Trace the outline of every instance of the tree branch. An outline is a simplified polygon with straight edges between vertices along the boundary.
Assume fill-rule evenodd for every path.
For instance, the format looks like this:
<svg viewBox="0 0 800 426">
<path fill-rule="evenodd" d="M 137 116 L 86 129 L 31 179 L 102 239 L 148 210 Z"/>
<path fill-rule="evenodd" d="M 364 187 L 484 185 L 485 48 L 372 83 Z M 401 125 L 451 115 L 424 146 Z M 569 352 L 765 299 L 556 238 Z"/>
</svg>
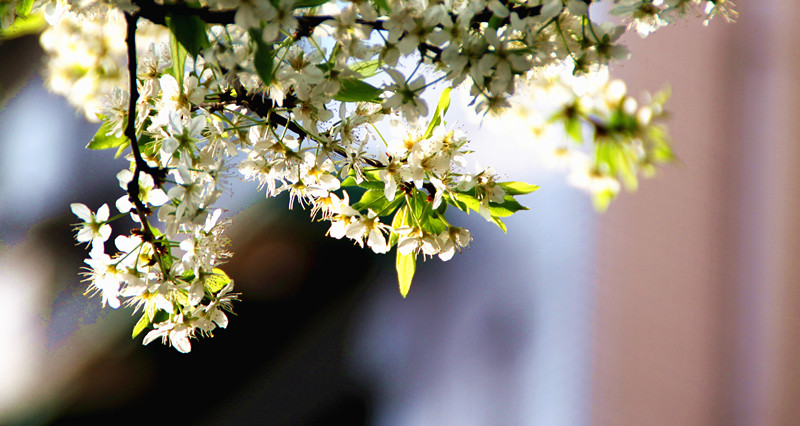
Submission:
<svg viewBox="0 0 800 426">
<path fill-rule="evenodd" d="M 126 25 L 126 42 L 128 57 L 129 91 L 129 97 L 128 118 L 124 132 L 130 143 L 135 162 L 135 166 L 132 178 L 126 187 L 129 199 L 134 206 L 142 227 L 139 233 L 145 241 L 153 242 L 154 236 L 148 224 L 147 217 L 151 212 L 140 199 L 139 177 L 142 172 L 150 174 L 153 178 L 156 185 L 162 186 L 167 172 L 162 169 L 150 167 L 143 158 L 137 140 L 135 127 L 136 119 L 136 105 L 138 100 L 136 43 L 135 36 L 139 15 L 135 13 L 131 14 L 125 13 Z"/>
<path fill-rule="evenodd" d="M 169 15 L 191 15 L 199 17 L 205 22 L 209 24 L 222 24 L 222 25 L 234 23 L 235 9 L 217 10 L 212 10 L 206 7 L 196 8 L 180 3 L 171 3 L 159 4 L 152 0 L 133 0 L 132 3 L 139 7 L 138 15 L 151 21 L 154 23 L 166 26 L 165 18 Z"/>
<path fill-rule="evenodd" d="M 166 15 L 189 15 L 198 17 L 208 24 L 218 24 L 222 25 L 233 24 L 237 9 L 212 10 L 207 7 L 191 7 L 182 3 L 171 3 L 159 4 L 152 0 L 132 0 L 133 4 L 139 7 L 138 15 L 155 23 L 166 26 Z M 312 16 L 305 16 L 301 15 L 295 17 L 299 23 L 295 33 L 296 38 L 309 36 L 318 25 L 327 20 L 336 18 L 330 15 Z M 542 6 L 536 6 L 530 7 L 522 5 L 515 5 L 508 8 L 510 13 L 515 13 L 522 19 L 528 17 L 541 15 Z M 470 26 L 477 27 L 480 23 L 487 22 L 495 15 L 488 7 L 474 15 Z M 357 24 L 369 26 L 376 30 L 384 30 L 384 24 L 387 20 L 378 20 L 372 21 L 361 19 L 356 19 Z M 510 15 L 500 21 L 501 25 L 510 24 Z M 451 13 L 451 18 L 455 21 L 457 16 Z M 592 0 L 582 0 L 588 3 Z M 508 7 L 508 2 L 502 2 Z"/>
</svg>

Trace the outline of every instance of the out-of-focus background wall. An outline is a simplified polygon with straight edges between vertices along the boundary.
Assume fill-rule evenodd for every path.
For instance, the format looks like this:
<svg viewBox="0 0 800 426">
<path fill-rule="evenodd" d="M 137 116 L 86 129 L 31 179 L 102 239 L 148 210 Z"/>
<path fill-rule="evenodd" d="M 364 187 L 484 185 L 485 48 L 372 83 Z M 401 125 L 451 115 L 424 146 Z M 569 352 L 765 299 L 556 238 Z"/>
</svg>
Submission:
<svg viewBox="0 0 800 426">
<path fill-rule="evenodd" d="M 800 143 L 800 52 L 797 47 L 798 28 L 793 22 L 800 10 L 798 2 L 771 1 L 737 2 L 740 18 L 734 25 L 715 22 L 708 28 L 685 22 L 643 40 L 631 40 L 633 60 L 617 68 L 617 75 L 627 78 L 633 87 L 651 87 L 667 80 L 673 87 L 671 132 L 682 165 L 668 168 L 652 182 L 646 183 L 636 195 L 623 197 L 598 221 L 593 364 L 593 419 L 596 424 L 678 424 L 791 425 L 800 419 L 800 292 Z"/>
<path fill-rule="evenodd" d="M 120 195 L 114 174 L 124 166 L 108 153 L 83 150 L 96 127 L 81 122 L 64 100 L 46 93 L 35 75 L 0 112 L 0 342 L 0 423 L 65 424 L 103 422 L 125 423 L 148 419 L 205 424 L 278 424 L 485 425 L 793 425 L 800 416 L 800 271 L 793 260 L 800 257 L 800 94 L 796 21 L 800 4 L 777 0 L 740 3 L 738 23 L 684 21 L 643 39 L 627 38 L 634 58 L 614 68 L 612 76 L 625 77 L 632 95 L 672 85 L 670 129 L 681 164 L 664 168 L 634 194 L 623 194 L 603 216 L 593 212 L 587 196 L 563 184 L 564 176 L 533 170 L 535 152 L 503 160 L 504 142 L 487 129 L 469 128 L 482 159 L 515 180 L 528 180 L 544 187 L 522 201 L 532 209 L 509 220 L 507 236 L 475 215 L 466 220 L 476 238 L 472 247 L 449 262 L 429 261 L 420 265 L 410 296 L 404 300 L 396 292 L 393 262 L 323 236 L 324 224 L 309 224 L 305 211 L 286 212 L 286 199 L 266 202 L 251 186 L 235 183 L 225 203 L 236 224 L 232 231 L 234 257 L 226 269 L 244 294 L 228 329 L 194 345 L 190 355 L 128 338 L 134 319 L 124 310 L 101 309 L 99 299 L 86 299 L 77 272 L 86 253 L 71 240 L 69 202 L 83 202 L 93 208 Z M 17 64 L 39 61 L 35 37 L 0 45 L 0 82 L 6 95 L 31 74 Z M 466 107 L 450 111 L 467 121 Z"/>
</svg>

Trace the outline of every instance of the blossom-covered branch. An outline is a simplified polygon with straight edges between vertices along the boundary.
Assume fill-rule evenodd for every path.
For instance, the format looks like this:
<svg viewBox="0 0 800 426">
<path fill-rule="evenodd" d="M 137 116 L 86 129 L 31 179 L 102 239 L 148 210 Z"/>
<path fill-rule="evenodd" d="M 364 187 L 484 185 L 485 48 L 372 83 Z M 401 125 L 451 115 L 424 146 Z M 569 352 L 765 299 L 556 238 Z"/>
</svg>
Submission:
<svg viewBox="0 0 800 426">
<path fill-rule="evenodd" d="M 667 91 L 636 101 L 621 82 L 609 77 L 607 64 L 630 56 L 620 37 L 630 28 L 643 37 L 686 15 L 736 17 L 731 0 L 451 0 L 355 0 L 341 3 L 328 0 L 202 0 L 187 2 L 148 0 L 15 0 L 0 5 L 2 28 L 17 25 L 38 12 L 49 22 L 40 39 L 49 56 L 46 69 L 47 87 L 66 96 L 90 120 L 102 123 L 89 149 L 114 149 L 129 162 L 117 176 L 124 195 L 115 202 L 119 214 L 112 216 L 107 203 L 95 211 L 77 202 L 71 208 L 80 220 L 76 238 L 92 247 L 87 262 L 89 288 L 113 309 L 125 304 L 142 313 L 133 336 L 147 330 L 143 343 L 160 339 L 183 353 L 191 349 L 190 339 L 224 328 L 234 300 L 233 281 L 222 269 L 229 256 L 225 213 L 214 206 L 226 181 L 236 174 L 254 183 L 269 197 L 288 192 L 290 206 L 308 207 L 313 219 L 331 223 L 327 234 L 383 254 L 394 249 L 401 295 L 408 293 L 419 258 L 448 260 L 471 243 L 471 232 L 458 225 L 458 212 L 474 212 L 507 232 L 503 219 L 526 209 L 516 199 L 537 189 L 533 184 L 499 181 L 497 171 L 470 161 L 469 136 L 457 129 L 448 113 L 452 90 L 466 91 L 477 114 L 499 116 L 506 128 L 526 133 L 531 142 L 550 146 L 549 161 L 568 167 L 570 182 L 590 192 L 597 210 L 604 210 L 624 186 L 635 190 L 639 178 L 674 158 L 663 122 Z M 109 243 L 112 222 L 129 218 L 142 227 Z M 605 2 L 622 22 L 596 21 L 593 6 Z M 438 92 L 437 105 L 429 105 L 423 93 Z"/>
</svg>

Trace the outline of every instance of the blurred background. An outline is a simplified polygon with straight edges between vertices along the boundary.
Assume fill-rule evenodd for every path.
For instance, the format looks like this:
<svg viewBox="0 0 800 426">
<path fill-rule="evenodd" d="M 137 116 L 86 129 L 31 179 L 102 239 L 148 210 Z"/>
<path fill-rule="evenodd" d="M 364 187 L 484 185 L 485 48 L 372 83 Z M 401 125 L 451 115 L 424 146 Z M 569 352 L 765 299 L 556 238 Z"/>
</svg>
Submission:
<svg viewBox="0 0 800 426">
<path fill-rule="evenodd" d="M 463 118 L 484 164 L 491 164 L 508 178 L 540 184 L 542 189 L 520 200 L 532 209 L 508 220 L 508 235 L 474 215 L 463 218 L 475 238 L 473 246 L 447 263 L 434 260 L 421 264 L 407 300 L 398 296 L 392 256 L 379 256 L 324 236 L 326 225 L 309 222 L 307 212 L 286 210 L 287 199 L 265 200 L 252 186 L 236 182 L 224 202 L 236 224 L 231 230 L 234 256 L 226 268 L 243 295 L 228 328 L 194 344 L 189 356 L 155 343 L 147 347 L 129 337 L 135 319 L 128 310 L 101 309 L 99 299 L 87 299 L 78 275 L 86 252 L 71 239 L 69 202 L 83 202 L 93 209 L 120 196 L 115 173 L 125 165 L 108 153 L 83 149 L 98 127 L 84 122 L 62 98 L 46 93 L 35 70 L 41 58 L 36 36 L 0 44 L 0 91 L 0 188 L 0 424 L 138 423 L 143 420 L 196 424 L 555 425 L 794 425 L 800 418 L 800 268 L 793 260 L 800 257 L 800 57 L 796 19 L 800 4 L 776 0 L 738 3 L 740 18 L 734 25 L 715 20 L 708 29 L 690 18 L 646 38 L 628 37 L 633 59 L 615 67 L 612 76 L 624 78 L 632 95 L 672 85 L 670 132 L 681 163 L 661 169 L 634 194 L 622 194 L 602 216 L 593 212 L 588 196 L 564 184 L 564 175 L 541 171 L 534 153 L 504 159 L 503 143 L 490 129 L 471 124 L 464 102 L 454 102 L 449 120 Z"/>
</svg>

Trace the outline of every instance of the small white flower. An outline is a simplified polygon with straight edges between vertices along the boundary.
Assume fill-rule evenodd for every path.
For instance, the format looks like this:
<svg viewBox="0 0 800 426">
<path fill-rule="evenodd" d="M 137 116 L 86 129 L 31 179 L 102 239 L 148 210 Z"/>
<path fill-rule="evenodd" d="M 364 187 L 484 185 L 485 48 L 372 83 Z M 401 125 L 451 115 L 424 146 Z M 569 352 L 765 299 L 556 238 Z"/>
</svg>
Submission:
<svg viewBox="0 0 800 426">
<path fill-rule="evenodd" d="M 139 198 L 145 205 L 149 204 L 155 206 L 161 206 L 170 200 L 161 188 L 157 188 L 151 175 L 140 171 L 139 176 Z M 118 199 L 116 203 L 117 209 L 122 213 L 127 213 L 135 208 L 127 194 Z M 133 173 L 128 169 L 124 169 L 117 174 L 120 187 L 126 190 L 129 183 L 133 177 Z M 132 215 L 134 220 L 138 221 L 138 215 Z"/>
<path fill-rule="evenodd" d="M 437 236 L 427 232 L 418 227 L 404 227 L 396 230 L 399 236 L 397 247 L 398 252 L 405 255 L 421 252 L 425 255 L 432 256 L 440 252 L 440 245 Z"/>
<path fill-rule="evenodd" d="M 191 351 L 191 344 L 188 338 L 193 336 L 194 328 L 184 323 L 183 315 L 178 315 L 174 320 L 166 321 L 154 325 L 156 328 L 148 333 L 143 340 L 143 345 L 147 345 L 154 340 L 161 337 L 163 345 L 168 343 L 181 353 L 187 353 Z"/>
<path fill-rule="evenodd" d="M 460 250 L 468 245 L 471 239 L 470 233 L 467 229 L 458 227 L 451 226 L 445 231 L 438 235 L 440 250 L 438 255 L 443 262 L 451 259 L 455 252 Z"/>
<path fill-rule="evenodd" d="M 383 232 L 387 231 L 391 228 L 381 223 L 375 212 L 368 210 L 367 217 L 361 216 L 346 226 L 345 233 L 347 237 L 355 240 L 362 248 L 365 237 L 368 245 L 375 253 L 384 253 L 388 251 L 389 247 Z"/>
<path fill-rule="evenodd" d="M 102 245 L 110 236 L 112 231 L 111 227 L 107 222 L 109 215 L 109 209 L 107 204 L 103 204 L 98 210 L 96 214 L 92 213 L 90 209 L 85 205 L 81 203 L 72 203 L 70 206 L 73 213 L 84 221 L 77 228 L 77 241 L 91 243 L 93 249 L 99 248 L 102 252 Z"/>
<path fill-rule="evenodd" d="M 121 271 L 116 268 L 116 260 L 112 259 L 100 250 L 93 250 L 85 261 L 89 266 L 91 270 L 88 274 L 90 283 L 90 288 L 102 293 L 103 307 L 107 304 L 115 310 L 120 306 L 119 296 L 120 278 Z"/>
</svg>

